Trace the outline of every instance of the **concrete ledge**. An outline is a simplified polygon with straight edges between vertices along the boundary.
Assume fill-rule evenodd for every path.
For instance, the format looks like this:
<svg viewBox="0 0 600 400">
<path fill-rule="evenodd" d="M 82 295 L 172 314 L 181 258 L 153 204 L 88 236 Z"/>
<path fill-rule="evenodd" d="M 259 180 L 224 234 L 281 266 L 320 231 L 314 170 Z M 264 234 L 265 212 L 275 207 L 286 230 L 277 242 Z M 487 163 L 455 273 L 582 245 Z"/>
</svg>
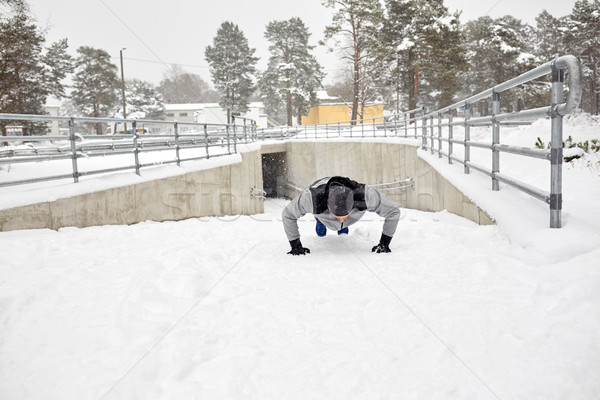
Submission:
<svg viewBox="0 0 600 400">
<path fill-rule="evenodd" d="M 131 224 L 149 220 L 157 221 L 178 220 L 196 217 L 263 213 L 263 200 L 250 197 L 251 188 L 262 188 L 262 168 L 259 149 L 246 153 L 241 153 L 241 162 L 204 170 L 195 171 L 182 175 L 139 183 L 75 196 L 54 201 L 0 210 L 0 232 L 19 229 L 38 229 L 42 228 L 57 229 L 68 226 L 81 227 L 100 225 Z"/>
</svg>

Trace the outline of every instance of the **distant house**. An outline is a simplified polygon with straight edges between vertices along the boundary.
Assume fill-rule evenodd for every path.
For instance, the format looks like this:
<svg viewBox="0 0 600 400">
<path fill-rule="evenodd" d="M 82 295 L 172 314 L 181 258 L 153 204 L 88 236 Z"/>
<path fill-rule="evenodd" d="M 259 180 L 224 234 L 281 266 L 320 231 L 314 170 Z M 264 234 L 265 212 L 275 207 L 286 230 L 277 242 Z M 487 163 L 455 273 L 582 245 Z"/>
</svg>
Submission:
<svg viewBox="0 0 600 400">
<path fill-rule="evenodd" d="M 227 113 L 218 103 L 191 103 L 187 104 L 165 104 L 167 121 L 189 122 L 213 124 L 227 124 Z M 267 127 L 267 116 L 262 102 L 254 102 L 249 104 L 249 110 L 241 116 L 256 121 L 258 128 Z"/>
<path fill-rule="evenodd" d="M 352 106 L 342 101 L 338 98 L 329 96 L 324 90 L 317 93 L 320 103 L 316 106 L 310 107 L 308 115 L 302 116 L 301 120 L 303 125 L 319 124 L 341 122 L 351 120 Z M 379 102 L 371 102 L 366 105 L 362 111 L 359 106 L 359 120 L 361 112 L 363 113 L 363 119 L 378 118 L 375 122 L 383 122 L 384 108 L 383 103 Z"/>
<path fill-rule="evenodd" d="M 61 131 L 59 127 L 59 123 L 56 119 L 55 121 L 48 122 L 47 125 L 49 129 L 49 135 L 53 136 L 57 136 L 61 134 L 68 134 L 68 130 Z M 51 101 L 44 106 L 45 111 L 52 116 L 59 116 L 60 105 L 59 105 L 58 101 L 53 102 Z"/>
</svg>

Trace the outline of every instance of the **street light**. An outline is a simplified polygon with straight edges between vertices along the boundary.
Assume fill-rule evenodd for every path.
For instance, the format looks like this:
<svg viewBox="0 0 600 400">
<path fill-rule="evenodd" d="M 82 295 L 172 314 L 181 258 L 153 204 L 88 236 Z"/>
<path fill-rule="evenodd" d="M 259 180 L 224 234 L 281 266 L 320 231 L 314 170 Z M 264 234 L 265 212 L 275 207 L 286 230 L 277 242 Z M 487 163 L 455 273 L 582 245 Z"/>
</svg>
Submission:
<svg viewBox="0 0 600 400">
<path fill-rule="evenodd" d="M 127 115 L 126 114 L 126 108 L 125 87 L 124 73 L 123 66 L 123 50 L 126 50 L 126 48 L 122 48 L 120 51 L 120 60 L 121 70 L 122 88 L 122 92 L 123 114 L 123 119 L 126 119 Z M 127 125 L 124 121 L 124 132 L 122 133 L 126 134 L 127 132 Z"/>
</svg>

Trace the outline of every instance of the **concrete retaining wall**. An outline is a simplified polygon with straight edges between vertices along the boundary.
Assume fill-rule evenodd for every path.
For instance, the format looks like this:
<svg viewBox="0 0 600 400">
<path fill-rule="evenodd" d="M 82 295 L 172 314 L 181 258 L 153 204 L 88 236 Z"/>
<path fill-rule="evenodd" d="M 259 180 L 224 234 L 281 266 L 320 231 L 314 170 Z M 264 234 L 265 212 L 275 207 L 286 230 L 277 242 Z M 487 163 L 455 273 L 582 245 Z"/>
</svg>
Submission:
<svg viewBox="0 0 600 400">
<path fill-rule="evenodd" d="M 395 143 L 318 141 L 314 142 L 290 141 L 271 145 L 263 145 L 261 149 L 240 154 L 243 161 L 211 169 L 191 172 L 184 175 L 141 183 L 33 205 L 0 210 L 0 231 L 45 228 L 56 229 L 68 226 L 82 227 L 98 225 L 131 224 L 147 220 L 159 221 L 178 220 L 194 217 L 255 214 L 263 212 L 263 200 L 249 197 L 251 188 L 263 188 L 261 154 L 273 152 L 286 152 L 287 181 L 301 188 L 306 187 L 316 179 L 326 176 L 343 175 L 368 184 L 386 183 L 413 177 L 416 189 L 398 193 L 388 192 L 389 197 L 402 207 L 428 211 L 440 211 L 445 209 L 480 224 L 494 224 L 490 217 L 447 181 L 428 164 L 417 156 L 417 147 Z M 293 197 L 296 193 L 289 191 L 288 196 Z"/>
<path fill-rule="evenodd" d="M 157 221 L 178 220 L 194 217 L 254 214 L 263 212 L 263 200 L 249 197 L 251 188 L 262 188 L 262 171 L 260 150 L 240 154 L 242 162 L 205 170 L 195 171 L 182 175 L 121 187 L 96 192 L 48 202 L 2 210 L 0 210 L 0 231 L 45 228 L 56 229 L 69 226 L 82 227 L 100 225 L 131 224 L 149 220 Z"/>
</svg>

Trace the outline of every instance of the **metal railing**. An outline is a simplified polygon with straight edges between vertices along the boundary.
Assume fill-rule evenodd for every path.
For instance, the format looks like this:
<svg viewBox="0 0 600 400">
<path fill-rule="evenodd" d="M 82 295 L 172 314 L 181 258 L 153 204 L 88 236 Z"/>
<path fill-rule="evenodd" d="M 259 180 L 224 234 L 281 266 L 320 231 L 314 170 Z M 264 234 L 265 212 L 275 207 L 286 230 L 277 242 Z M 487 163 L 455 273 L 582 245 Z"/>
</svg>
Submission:
<svg viewBox="0 0 600 400">
<path fill-rule="evenodd" d="M 498 191 L 500 182 L 504 183 L 547 203 L 550 209 L 550 228 L 558 228 L 562 226 L 561 213 L 562 207 L 563 117 L 574 112 L 579 105 L 582 95 L 581 72 L 579 62 L 574 56 L 563 56 L 485 91 L 446 107 L 426 114 L 422 113 L 421 130 L 422 148 L 438 153 L 439 157 L 447 157 L 449 164 L 454 161 L 464 165 L 464 174 L 470 174 L 470 168 L 491 176 L 493 191 Z M 524 121 L 544 117 L 551 117 L 551 149 L 534 149 L 500 144 L 500 126 L 513 122 L 520 124 Z M 548 106 L 509 113 L 501 113 L 501 93 L 523 84 L 551 74 L 551 102 Z M 546 191 L 500 173 L 500 152 L 541 159 L 550 160 L 550 192 Z M 470 137 L 470 127 L 481 125 L 492 125 L 492 143 L 481 143 L 472 141 Z M 471 151 L 473 147 L 491 150 L 492 158 L 491 169 L 471 162 Z M 488 98 L 492 98 L 492 114 L 484 117 L 471 118 L 471 111 L 473 103 Z M 464 140 L 453 139 L 453 128 L 456 126 L 464 127 Z M 462 160 L 453 154 L 453 144 L 463 145 L 464 153 Z M 459 108 L 464 110 L 464 119 L 453 121 L 454 111 Z M 568 94 L 565 102 L 563 93 L 566 71 L 569 77 Z M 447 127 L 447 137 L 443 137 L 442 127 Z M 447 153 L 442 150 L 442 142 L 446 143 Z M 447 122 L 442 123 L 442 116 L 447 116 Z M 438 145 L 436 150 L 435 145 L 436 139 Z M 433 122 L 437 116 L 437 123 Z"/>
<path fill-rule="evenodd" d="M 64 124 L 68 125 L 68 135 L 56 135 L 0 136 L 0 142 L 29 144 L 29 146 L 10 146 L 4 149 L 0 146 L 0 166 L 15 164 L 47 162 L 48 168 L 40 168 L 41 172 L 46 169 L 54 172 L 44 176 L 40 173 L 33 177 L 0 182 L 1 187 L 72 178 L 74 182 L 78 182 L 80 177 L 129 170 L 134 170 L 139 175 L 142 168 L 159 165 L 175 164 L 179 166 L 182 162 L 204 159 L 237 153 L 237 143 L 247 143 L 256 140 L 256 125 L 253 120 L 236 117 L 231 124 L 215 124 L 127 119 L 72 117 L 63 117 L 42 115 L 0 114 L 0 120 L 46 122 Z M 110 124 L 119 123 L 132 124 L 132 134 L 90 135 L 82 135 L 75 130 L 76 123 Z M 98 166 L 88 162 L 87 168 L 82 168 L 82 162 L 93 158 L 111 156 L 111 161 Z M 63 164 L 58 168 L 48 167 L 54 163 L 62 161 L 71 159 L 69 169 Z M 143 126 L 146 131 L 155 126 L 154 134 L 139 134 L 137 126 Z M 147 157 L 145 161 L 141 155 L 161 153 L 159 157 Z M 107 163 L 112 167 L 106 168 Z"/>
</svg>

